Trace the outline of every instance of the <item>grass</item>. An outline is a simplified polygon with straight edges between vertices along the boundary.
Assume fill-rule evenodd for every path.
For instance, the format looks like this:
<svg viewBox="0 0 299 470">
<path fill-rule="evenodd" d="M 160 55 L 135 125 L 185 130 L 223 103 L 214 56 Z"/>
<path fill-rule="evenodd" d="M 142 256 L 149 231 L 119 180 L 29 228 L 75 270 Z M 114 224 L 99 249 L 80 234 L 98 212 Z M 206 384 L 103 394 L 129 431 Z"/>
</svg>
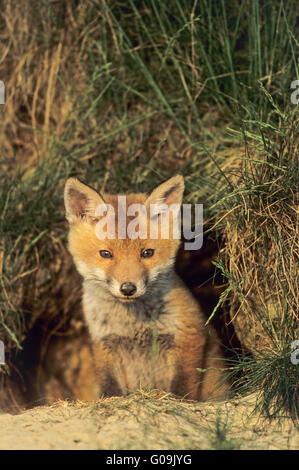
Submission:
<svg viewBox="0 0 299 470">
<path fill-rule="evenodd" d="M 298 417 L 298 401 L 296 397 L 296 367 L 285 359 L 292 341 L 298 338 L 296 259 L 296 186 L 298 179 L 298 107 L 291 103 L 291 82 L 298 78 L 295 5 L 291 2 L 235 0 L 212 2 L 204 0 L 163 2 L 159 4 L 151 0 L 87 2 L 68 0 L 60 2 L 26 1 L 21 16 L 16 0 L 8 0 L 1 11 L 2 35 L 0 73 L 6 87 L 6 104 L 0 108 L 1 116 L 0 241 L 0 337 L 5 343 L 8 362 L 14 364 L 16 351 L 21 350 L 30 332 L 39 324 L 43 331 L 65 333 L 70 327 L 72 304 L 68 301 L 71 291 L 56 292 L 57 279 L 63 279 L 64 250 L 66 230 L 62 197 L 63 186 L 67 176 L 76 176 L 95 186 L 117 192 L 150 190 L 163 179 L 177 172 L 183 173 L 186 181 L 185 202 L 204 202 L 204 215 L 207 227 L 215 233 L 221 249 L 215 266 L 227 282 L 211 317 L 218 315 L 218 307 L 225 305 L 228 321 L 233 323 L 242 345 L 252 352 L 250 367 L 245 356 L 240 356 L 234 368 L 245 371 L 242 393 L 254 387 L 261 389 L 261 403 L 272 410 L 270 414 L 288 413 Z M 281 371 L 283 379 L 267 370 Z"/>
<path fill-rule="evenodd" d="M 298 389 L 299 373 L 298 368 L 291 361 L 291 350 L 289 347 L 288 350 L 265 353 L 244 356 L 238 360 L 231 360 L 233 382 L 232 386 L 236 393 L 243 395 L 251 392 L 256 394 L 256 400 L 255 411 L 257 411 L 269 419 L 291 416 L 296 422 L 298 419 Z"/>
<path fill-rule="evenodd" d="M 223 410 L 218 409 L 215 419 L 214 428 L 210 425 L 210 435 L 211 449 L 220 450 L 237 450 L 240 448 L 241 442 L 240 440 L 230 437 L 230 425 L 228 417 L 228 414 L 223 413 Z"/>
</svg>

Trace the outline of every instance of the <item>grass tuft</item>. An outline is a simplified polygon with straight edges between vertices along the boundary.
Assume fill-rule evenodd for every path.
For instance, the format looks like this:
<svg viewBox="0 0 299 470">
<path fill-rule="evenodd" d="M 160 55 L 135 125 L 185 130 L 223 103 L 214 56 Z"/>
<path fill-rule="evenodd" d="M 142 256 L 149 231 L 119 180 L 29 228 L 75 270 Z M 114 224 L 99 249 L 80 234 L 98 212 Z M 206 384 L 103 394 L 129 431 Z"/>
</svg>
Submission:
<svg viewBox="0 0 299 470">
<path fill-rule="evenodd" d="M 298 78 L 296 10 L 293 2 L 248 0 L 219 2 L 177 0 L 158 3 L 152 0 L 107 1 L 25 1 L 21 11 L 17 0 L 7 0 L 1 11 L 0 75 L 6 87 L 6 103 L 0 107 L 1 158 L 0 201 L 0 337 L 4 342 L 11 370 L 16 370 L 16 351 L 28 367 L 28 360 L 40 361 L 53 337 L 70 334 L 74 309 L 79 305 L 80 294 L 65 247 L 66 228 L 62 192 L 66 177 L 76 176 L 96 187 L 114 192 L 147 191 L 175 172 L 183 173 L 186 181 L 185 202 L 202 202 L 208 234 L 215 231 L 220 250 L 215 269 L 226 280 L 218 300 L 212 309 L 211 319 L 224 307 L 244 350 L 251 350 L 253 360 L 241 355 L 234 367 L 244 375 L 243 390 L 260 387 L 264 409 L 270 415 L 287 413 L 298 416 L 294 384 L 297 379 L 296 366 L 289 364 L 287 356 L 292 341 L 298 339 L 297 285 L 298 229 L 296 216 L 298 173 L 298 107 L 291 102 L 291 83 Z"/>
</svg>

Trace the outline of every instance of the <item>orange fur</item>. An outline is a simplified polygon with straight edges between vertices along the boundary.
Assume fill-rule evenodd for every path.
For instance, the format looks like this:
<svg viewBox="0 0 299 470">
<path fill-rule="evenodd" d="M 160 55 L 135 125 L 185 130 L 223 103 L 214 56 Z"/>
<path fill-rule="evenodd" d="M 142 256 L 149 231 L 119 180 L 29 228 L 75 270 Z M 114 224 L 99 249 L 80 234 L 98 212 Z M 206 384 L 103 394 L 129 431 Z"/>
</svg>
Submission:
<svg viewBox="0 0 299 470">
<path fill-rule="evenodd" d="M 146 217 L 140 218 L 139 225 L 146 224 L 146 238 L 118 238 L 118 197 L 99 193 L 75 179 L 68 180 L 65 191 L 66 214 L 70 223 L 69 248 L 78 269 L 84 279 L 83 288 L 83 309 L 93 343 L 94 358 L 100 395 L 124 394 L 135 388 L 153 386 L 193 399 L 205 399 L 210 395 L 217 396 L 217 380 L 223 375 L 218 366 L 223 364 L 215 331 L 205 328 L 203 315 L 195 299 L 174 272 L 174 261 L 180 242 L 172 236 L 173 219 L 169 220 L 170 238 L 162 239 L 162 213 L 158 216 L 159 226 L 157 239 L 150 238 L 149 204 L 181 204 L 183 191 L 183 178 L 177 175 L 156 188 L 149 196 L 145 194 L 131 194 L 126 197 L 126 212 L 132 203 L 143 204 L 147 209 Z M 111 205 L 116 217 L 115 229 L 116 239 L 99 239 L 96 233 L 96 225 L 101 219 L 96 209 L 99 204 Z M 125 222 L 126 229 L 136 216 L 127 216 Z M 131 294 L 123 290 L 123 285 L 134 286 Z M 207 367 L 219 368 L 205 373 L 198 370 Z M 144 250 L 151 250 L 150 257 L 143 256 Z M 101 256 L 103 250 L 109 253 L 109 257 Z"/>
</svg>

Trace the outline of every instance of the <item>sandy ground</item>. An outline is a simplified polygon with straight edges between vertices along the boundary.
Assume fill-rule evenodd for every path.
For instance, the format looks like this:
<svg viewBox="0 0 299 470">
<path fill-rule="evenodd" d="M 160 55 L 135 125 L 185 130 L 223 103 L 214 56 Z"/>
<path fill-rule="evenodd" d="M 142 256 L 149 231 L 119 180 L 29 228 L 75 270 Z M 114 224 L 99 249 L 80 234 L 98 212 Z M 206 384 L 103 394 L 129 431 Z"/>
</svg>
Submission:
<svg viewBox="0 0 299 470">
<path fill-rule="evenodd" d="M 288 418 L 269 422 L 256 413 L 252 414 L 255 401 L 254 397 L 227 402 L 201 403 L 180 400 L 164 395 L 137 393 L 130 397 L 102 399 L 91 404 L 79 402 L 58 402 L 50 406 L 40 406 L 16 415 L 0 414 L 0 430 L 1 434 L 0 449 L 137 449 L 166 449 L 299 449 L 299 430 Z"/>
</svg>

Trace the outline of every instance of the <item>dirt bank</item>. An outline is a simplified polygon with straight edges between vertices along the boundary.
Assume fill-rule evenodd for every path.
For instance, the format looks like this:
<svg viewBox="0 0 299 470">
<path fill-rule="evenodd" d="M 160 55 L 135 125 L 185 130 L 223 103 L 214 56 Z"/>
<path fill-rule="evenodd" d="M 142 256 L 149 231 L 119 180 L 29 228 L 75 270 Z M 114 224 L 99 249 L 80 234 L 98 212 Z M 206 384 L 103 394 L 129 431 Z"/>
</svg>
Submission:
<svg viewBox="0 0 299 470">
<path fill-rule="evenodd" d="M 137 393 L 128 397 L 103 399 L 91 404 L 80 402 L 57 402 L 50 406 L 40 406 L 16 415 L 0 414 L 0 428 L 1 432 L 0 449 L 299 449 L 299 431 L 289 419 L 283 419 L 270 422 L 257 414 L 252 414 L 255 401 L 254 397 L 218 403 L 198 403 L 176 399 L 167 395 Z"/>
</svg>

